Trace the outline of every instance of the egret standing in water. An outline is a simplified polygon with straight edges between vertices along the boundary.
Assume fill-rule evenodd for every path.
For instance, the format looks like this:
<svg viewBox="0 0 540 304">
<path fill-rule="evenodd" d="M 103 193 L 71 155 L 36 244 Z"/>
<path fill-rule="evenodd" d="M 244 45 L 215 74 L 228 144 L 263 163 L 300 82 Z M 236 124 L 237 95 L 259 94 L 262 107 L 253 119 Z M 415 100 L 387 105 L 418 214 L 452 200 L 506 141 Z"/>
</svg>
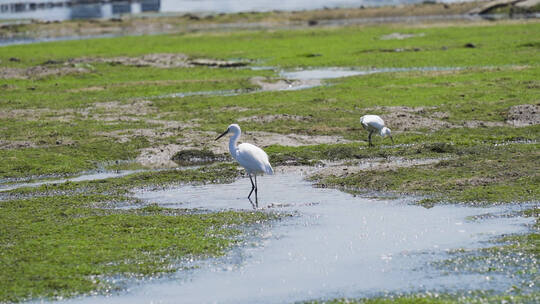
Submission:
<svg viewBox="0 0 540 304">
<path fill-rule="evenodd" d="M 241 130 L 238 124 L 231 124 L 224 133 L 223 133 L 214 140 L 217 140 L 230 132 L 234 135 L 230 138 L 229 145 L 229 150 L 233 158 L 245 169 L 249 176 L 252 186 L 252 188 L 247 198 L 251 201 L 250 197 L 255 190 L 255 199 L 256 205 L 258 208 L 257 185 L 257 179 L 256 177 L 258 173 L 265 173 L 271 175 L 273 174 L 273 170 L 268 158 L 268 155 L 260 148 L 254 145 L 247 143 L 243 143 L 239 145 L 237 143 L 241 135 Z M 255 182 L 253 182 L 252 175 L 254 176 Z"/>
<path fill-rule="evenodd" d="M 364 129 L 366 129 L 369 133 L 368 139 L 370 144 L 368 145 L 373 146 L 371 138 L 374 132 L 378 132 L 381 137 L 389 136 L 393 143 L 394 143 L 393 139 L 391 135 L 391 130 L 385 126 L 385 123 L 383 119 L 377 115 L 365 115 L 360 118 L 360 121 Z"/>
</svg>

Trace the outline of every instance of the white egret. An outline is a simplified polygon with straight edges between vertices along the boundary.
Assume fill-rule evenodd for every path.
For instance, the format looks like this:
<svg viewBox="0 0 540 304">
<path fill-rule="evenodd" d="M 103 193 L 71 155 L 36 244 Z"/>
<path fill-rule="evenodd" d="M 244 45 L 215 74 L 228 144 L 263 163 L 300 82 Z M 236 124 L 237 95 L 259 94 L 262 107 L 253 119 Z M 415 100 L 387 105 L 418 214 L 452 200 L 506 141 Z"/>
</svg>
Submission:
<svg viewBox="0 0 540 304">
<path fill-rule="evenodd" d="M 251 201 L 250 197 L 255 190 L 255 196 L 256 206 L 258 206 L 257 187 L 257 173 L 265 173 L 271 175 L 273 174 L 273 168 L 269 162 L 268 155 L 260 148 L 254 145 L 248 143 L 236 144 L 241 135 L 241 130 L 238 124 L 230 124 L 226 131 L 215 139 L 216 140 L 231 132 L 234 135 L 230 138 L 229 145 L 229 151 L 233 158 L 245 169 L 249 176 L 252 186 L 252 188 L 247 198 Z M 254 175 L 255 183 L 253 182 L 252 175 Z"/>
<path fill-rule="evenodd" d="M 368 145 L 373 146 L 371 138 L 374 132 L 378 132 L 381 137 L 389 136 L 393 143 L 394 143 L 393 139 L 391 135 L 391 130 L 385 126 L 385 122 L 380 116 L 376 115 L 365 115 L 360 118 L 360 121 L 364 129 L 366 129 L 369 133 L 368 139 L 370 144 Z"/>
</svg>

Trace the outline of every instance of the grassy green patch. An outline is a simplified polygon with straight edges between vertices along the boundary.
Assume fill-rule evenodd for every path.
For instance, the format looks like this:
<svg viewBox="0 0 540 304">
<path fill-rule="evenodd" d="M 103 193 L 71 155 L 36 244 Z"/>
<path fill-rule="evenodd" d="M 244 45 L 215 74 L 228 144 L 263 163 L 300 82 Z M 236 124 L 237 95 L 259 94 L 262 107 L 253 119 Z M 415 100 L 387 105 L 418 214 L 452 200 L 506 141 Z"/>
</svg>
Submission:
<svg viewBox="0 0 540 304">
<path fill-rule="evenodd" d="M 417 28 L 411 27 L 399 30 L 411 34 L 424 34 L 405 40 L 385 40 L 380 37 L 397 31 L 393 25 L 384 25 L 322 29 L 230 32 L 204 35 L 198 34 L 163 35 L 126 37 L 45 43 L 37 45 L 19 45 L 3 47 L 0 56 L 3 64 L 17 66 L 37 65 L 51 59 L 56 60 L 87 56 L 136 56 L 149 53 L 173 53 L 182 52 L 194 57 L 227 58 L 244 58 L 263 61 L 265 65 L 279 65 L 284 67 L 309 66 L 385 66 L 402 67 L 425 66 L 479 66 L 512 64 L 526 64 L 538 62 L 538 53 L 535 48 L 521 47 L 524 43 L 534 42 L 540 23 L 531 22 L 523 24 L 500 24 L 477 26 L 458 26 Z M 422 50 L 417 52 L 384 52 L 397 48 L 411 49 L 416 48 Z M 8 60 L 15 53 L 21 61 L 16 63 Z M 308 53 L 316 53 L 322 56 L 309 57 L 301 56 Z M 476 48 L 465 48 L 466 43 L 475 43 Z"/>
<path fill-rule="evenodd" d="M 138 138 L 125 143 L 118 143 L 102 140 L 91 140 L 88 142 L 82 142 L 72 145 L 62 145 L 43 148 L 29 148 L 13 150 L 0 150 L 0 177 L 25 177 L 52 174 L 60 174 L 65 175 L 74 174 L 86 170 L 91 170 L 109 161 L 121 159 L 131 159 L 137 156 L 139 149 L 146 147 L 148 143 L 145 138 Z"/>
<path fill-rule="evenodd" d="M 152 275 L 176 270 L 181 259 L 187 256 L 219 256 L 235 242 L 236 237 L 241 234 L 239 227 L 267 220 L 273 216 L 259 212 L 224 212 L 213 214 L 165 214 L 166 208 L 147 207 L 140 210 L 122 211 L 95 209 L 91 205 L 116 198 L 103 195 L 72 195 L 47 197 L 0 202 L 0 251 L 2 271 L 0 275 L 0 301 L 16 301 L 39 297 L 69 296 L 92 291 L 104 292 L 115 286 L 106 277 L 116 274 L 131 276 Z"/>
<path fill-rule="evenodd" d="M 463 155 L 431 165 L 416 166 L 411 168 L 399 168 L 380 171 L 370 170 L 339 177 L 323 177 L 319 184 L 357 190 L 395 191 L 403 193 L 428 195 L 433 196 L 438 200 L 447 200 L 459 202 L 511 202 L 536 200 L 540 195 L 540 179 L 536 165 L 540 159 L 537 143 L 529 145 L 511 145 L 503 147 L 482 146 L 465 149 Z M 428 199 L 431 204 L 434 199 Z"/>
<path fill-rule="evenodd" d="M 538 201 L 539 125 L 516 128 L 505 123 L 512 106 L 538 103 L 540 71 L 537 33 L 540 25 L 537 21 L 424 27 L 387 25 L 183 34 L 123 37 L 0 47 L 0 69 L 31 69 L 28 79 L 0 78 L 0 178 L 71 174 L 104 166 L 113 169 L 140 168 L 130 162 L 145 148 L 187 143 L 181 140 L 193 138 L 193 146 L 202 146 L 197 132 L 220 131 L 230 123 L 240 121 L 244 131 L 262 131 L 290 134 L 340 136 L 357 142 L 296 147 L 276 145 L 265 147 L 274 166 L 289 164 L 316 164 L 323 160 L 355 160 L 375 157 L 444 158 L 442 163 L 381 171 L 367 171 L 346 176 L 322 177 L 320 183 L 338 187 L 423 194 L 435 201 Z M 133 188 L 188 183 L 215 183 L 231 181 L 240 174 L 234 164 L 225 164 L 192 170 L 143 172 L 115 179 L 46 185 L 7 191 L 0 203 L 0 301 L 19 301 L 44 297 L 67 296 L 115 288 L 106 278 L 115 275 L 140 277 L 174 271 L 183 257 L 220 256 L 238 240 L 243 226 L 275 218 L 269 214 L 257 212 L 223 212 L 212 214 L 193 214 L 152 205 L 136 210 L 105 209 L 135 199 L 128 194 Z M 323 86 L 297 91 L 273 91 L 233 96 L 208 96 L 171 97 L 175 93 L 254 89 L 250 78 L 256 76 L 279 78 L 275 70 L 240 68 L 158 68 L 99 63 L 63 66 L 69 58 L 90 57 L 138 56 L 151 53 L 184 53 L 193 58 L 246 59 L 256 66 L 271 66 L 277 69 L 301 67 L 441 67 L 460 68 L 377 74 L 331 80 Z M 415 119 L 436 123 L 417 126 L 398 124 L 398 118 L 386 122 L 395 133 L 396 147 L 377 137 L 373 149 L 363 141 L 368 137 L 357 120 L 365 113 L 399 114 L 395 106 L 407 107 Z M 396 303 L 448 301 L 442 298 L 409 296 L 395 299 Z M 45 76 L 30 73 L 40 69 L 61 69 L 66 67 L 85 69 Z M 524 244 L 536 251 L 538 238 L 533 234 L 508 245 Z M 192 151 L 179 155 L 180 160 L 216 156 Z M 386 40 L 381 37 L 397 32 L 415 35 L 409 39 Z M 256 120 L 244 117 L 289 114 L 283 119 Z M 495 127 L 461 127 L 476 120 L 492 123 Z M 274 13 L 244 15 L 246 20 L 259 21 Z M 235 20 L 239 16 L 224 16 L 220 21 Z M 23 31 L 26 26 L 15 26 L 6 28 Z M 527 140 L 533 144 L 503 143 Z"/>
<path fill-rule="evenodd" d="M 136 173 L 124 177 L 93 181 L 60 183 L 31 188 L 23 188 L 10 191 L 10 197 L 30 197 L 26 199 L 15 199 L 0 202 L 0 261 L 3 271 L 0 275 L 0 301 L 18 301 L 43 297 L 49 298 L 70 296 L 92 292 L 106 293 L 115 288 L 121 288 L 107 278 L 119 274 L 127 278 L 155 275 L 176 271 L 182 258 L 218 256 L 240 240 L 241 228 L 277 218 L 275 214 L 259 212 L 224 212 L 204 214 L 192 214 L 186 211 L 151 205 L 129 210 L 110 209 L 123 202 L 134 202 L 129 193 L 134 187 L 161 186 L 182 183 L 228 182 L 237 177 L 240 172 L 231 164 L 213 166 L 181 171 L 175 170 Z"/>
<path fill-rule="evenodd" d="M 270 75 L 271 71 L 253 71 L 249 69 L 224 69 L 199 67 L 187 68 L 166 68 L 142 67 L 102 64 L 91 64 L 92 69 L 87 68 L 88 72 L 56 76 L 47 76 L 42 78 L 20 79 L 0 79 L 0 85 L 11 89 L 3 91 L 1 96 L 5 103 L 4 107 L 15 108 L 44 108 L 57 109 L 72 108 L 79 109 L 90 105 L 95 102 L 112 101 L 124 101 L 130 98 L 148 98 L 158 96 L 165 96 L 169 94 L 203 91 L 212 91 L 255 88 L 249 81 L 249 77 Z"/>
<path fill-rule="evenodd" d="M 207 166 L 197 169 L 150 171 L 135 173 L 122 177 L 87 181 L 46 184 L 38 187 L 25 187 L 12 190 L 8 193 L 12 196 L 22 195 L 26 196 L 47 195 L 54 195 L 58 193 L 104 193 L 118 195 L 126 195 L 132 189 L 153 186 L 166 187 L 164 186 L 183 184 L 220 183 L 231 182 L 243 172 L 238 170 L 236 164 L 227 163 L 211 166 Z"/>
</svg>

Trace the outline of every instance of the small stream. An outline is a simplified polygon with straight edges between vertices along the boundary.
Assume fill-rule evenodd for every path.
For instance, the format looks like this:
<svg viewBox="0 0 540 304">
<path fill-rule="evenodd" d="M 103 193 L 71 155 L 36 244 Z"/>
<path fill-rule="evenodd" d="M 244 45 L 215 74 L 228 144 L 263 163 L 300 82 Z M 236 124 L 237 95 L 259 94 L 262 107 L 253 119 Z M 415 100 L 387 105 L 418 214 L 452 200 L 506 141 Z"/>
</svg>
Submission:
<svg viewBox="0 0 540 304">
<path fill-rule="evenodd" d="M 33 182 L 29 182 L 9 184 L 0 184 L 0 192 L 12 190 L 25 187 L 37 187 L 42 185 L 51 184 L 59 184 L 69 182 L 75 182 L 97 180 L 120 177 L 139 172 L 144 170 L 123 170 L 121 171 L 108 171 L 92 173 L 84 174 L 77 176 L 67 178 L 42 180 Z"/>
<path fill-rule="evenodd" d="M 449 257 L 448 250 L 463 248 L 476 248 L 486 245 L 485 241 L 504 234 L 527 232 L 526 224 L 534 222 L 533 218 L 500 216 L 524 207 L 514 205 L 483 208 L 477 208 L 454 205 L 441 205 L 429 209 L 411 204 L 412 200 L 406 197 L 394 200 L 375 200 L 358 197 L 332 189 L 315 188 L 296 173 L 279 174 L 259 178 L 259 205 L 260 209 L 291 213 L 295 216 L 269 224 L 257 226 L 243 245 L 234 249 L 224 257 L 184 263 L 189 270 L 181 270 L 169 277 L 135 282 L 124 292 L 107 296 L 91 296 L 62 301 L 62 303 L 290 303 L 297 301 L 343 297 L 362 297 L 389 292 L 439 291 L 444 292 L 479 290 L 507 290 L 519 280 L 510 276 L 456 272 L 446 273 L 431 264 Z M 249 179 L 244 178 L 230 184 L 191 186 L 137 192 L 135 196 L 148 202 L 171 208 L 195 208 L 213 211 L 230 210 L 251 210 L 251 205 L 246 197 L 250 189 Z"/>
<path fill-rule="evenodd" d="M 461 67 L 417 67 L 395 68 L 371 68 L 367 69 L 359 68 L 330 67 L 286 70 L 282 70 L 272 67 L 252 67 L 253 70 L 274 70 L 278 76 L 286 81 L 280 80 L 274 83 L 262 83 L 260 89 L 241 89 L 225 90 L 205 91 L 181 92 L 157 96 L 157 98 L 182 98 L 194 96 L 233 96 L 256 93 L 274 91 L 292 91 L 308 89 L 318 87 L 324 85 L 323 81 L 329 79 L 385 73 L 420 71 L 456 71 L 466 69 Z"/>
</svg>

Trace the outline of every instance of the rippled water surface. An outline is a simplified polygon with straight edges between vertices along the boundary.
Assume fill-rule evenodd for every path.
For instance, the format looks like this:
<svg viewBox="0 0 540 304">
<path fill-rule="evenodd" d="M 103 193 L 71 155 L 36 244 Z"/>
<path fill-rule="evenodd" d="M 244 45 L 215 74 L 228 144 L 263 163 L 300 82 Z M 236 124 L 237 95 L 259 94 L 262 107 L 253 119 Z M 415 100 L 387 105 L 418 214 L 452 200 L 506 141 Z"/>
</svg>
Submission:
<svg viewBox="0 0 540 304">
<path fill-rule="evenodd" d="M 289 212 L 295 216 L 258 228 L 245 244 L 232 250 L 227 256 L 186 265 L 198 267 L 191 270 L 181 270 L 171 277 L 136 283 L 126 292 L 111 296 L 84 297 L 67 301 L 75 303 L 190 303 L 286 303 L 317 298 L 352 297 L 367 296 L 383 292 L 435 290 L 450 291 L 483 289 L 506 290 L 514 283 L 512 278 L 504 276 L 489 276 L 471 273 L 444 274 L 429 264 L 447 257 L 447 250 L 458 248 L 475 248 L 483 245 L 484 241 L 503 234 L 524 232 L 533 219 L 517 217 L 504 217 L 492 216 L 510 211 L 507 207 L 473 208 L 453 205 L 439 206 L 429 209 L 410 204 L 410 199 L 384 200 L 372 200 L 358 197 L 331 189 L 314 188 L 297 174 L 279 174 L 259 178 L 259 205 L 262 209 Z M 136 196 L 148 202 L 174 208 L 199 208 L 209 210 L 248 210 L 252 208 L 246 197 L 250 189 L 250 181 L 246 177 L 231 184 L 181 187 L 154 191 L 139 191 Z M 475 220 L 467 220 L 470 216 L 492 214 Z"/>
</svg>

